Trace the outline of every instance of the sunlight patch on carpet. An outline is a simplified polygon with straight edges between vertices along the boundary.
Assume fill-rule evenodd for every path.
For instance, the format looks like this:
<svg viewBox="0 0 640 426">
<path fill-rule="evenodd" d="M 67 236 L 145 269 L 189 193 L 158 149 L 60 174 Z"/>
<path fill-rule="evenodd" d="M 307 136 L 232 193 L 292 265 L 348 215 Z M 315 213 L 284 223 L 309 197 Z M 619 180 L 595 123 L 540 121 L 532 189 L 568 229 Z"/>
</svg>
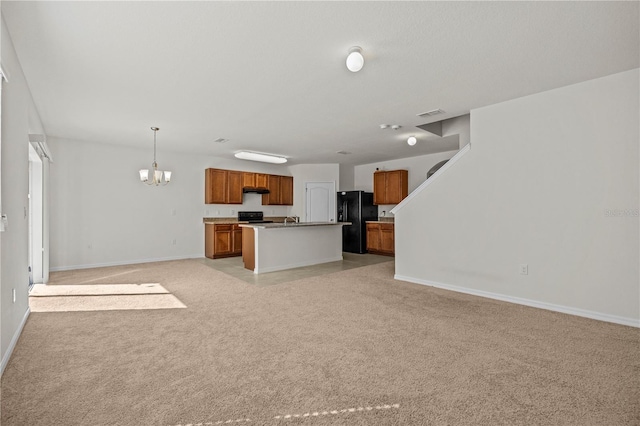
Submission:
<svg viewBox="0 0 640 426">
<path fill-rule="evenodd" d="M 283 420 L 285 421 L 297 419 L 305 419 L 310 420 L 321 417 L 336 415 L 362 414 L 375 411 L 396 409 L 400 408 L 400 404 L 383 404 L 385 405 L 367 406 L 363 406 L 339 409 L 316 411 L 311 411 L 304 413 L 298 413 L 279 415 L 270 417 L 270 421 L 277 420 Z M 250 418 L 242 418 L 238 419 L 233 419 L 202 422 L 190 422 L 176 424 L 172 426 L 206 426 L 243 423 L 252 422 Z M 268 419 L 259 419 L 255 420 L 261 424 L 267 424 Z"/>
<path fill-rule="evenodd" d="M 116 295 L 154 294 L 170 294 L 170 292 L 157 283 L 144 283 L 142 284 L 108 284 L 86 285 L 57 285 L 35 284 L 29 294 L 30 297 L 72 296 Z"/>
<path fill-rule="evenodd" d="M 96 285 L 47 285 L 39 284 L 35 285 L 30 293 L 29 304 L 31 312 L 61 312 L 84 311 L 131 310 L 187 308 L 183 303 L 158 283 L 148 283 L 146 284 L 118 284 Z"/>
</svg>

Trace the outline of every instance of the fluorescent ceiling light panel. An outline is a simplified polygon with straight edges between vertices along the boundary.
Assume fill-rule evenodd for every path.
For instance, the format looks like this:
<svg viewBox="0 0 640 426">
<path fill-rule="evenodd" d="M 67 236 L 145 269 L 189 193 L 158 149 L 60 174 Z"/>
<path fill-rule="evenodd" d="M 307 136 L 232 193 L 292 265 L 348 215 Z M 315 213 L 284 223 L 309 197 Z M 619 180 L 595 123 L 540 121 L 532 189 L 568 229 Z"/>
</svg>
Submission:
<svg viewBox="0 0 640 426">
<path fill-rule="evenodd" d="M 284 157 L 266 154 L 246 151 L 239 151 L 234 154 L 236 158 L 254 161 L 264 162 L 271 163 L 279 164 L 286 163 L 287 159 Z"/>
</svg>

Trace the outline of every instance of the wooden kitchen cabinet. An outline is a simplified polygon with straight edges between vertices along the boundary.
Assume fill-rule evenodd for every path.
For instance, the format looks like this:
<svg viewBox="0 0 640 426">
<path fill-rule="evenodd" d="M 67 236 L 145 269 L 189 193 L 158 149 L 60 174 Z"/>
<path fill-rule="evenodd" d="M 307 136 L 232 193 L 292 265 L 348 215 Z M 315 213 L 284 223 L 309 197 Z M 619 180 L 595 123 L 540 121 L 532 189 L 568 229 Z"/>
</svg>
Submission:
<svg viewBox="0 0 640 426">
<path fill-rule="evenodd" d="M 378 171 L 374 172 L 374 205 L 389 204 L 399 204 L 408 194 L 408 170 L 394 170 L 392 171 Z"/>
<path fill-rule="evenodd" d="M 268 194 L 263 194 L 262 201 L 262 205 L 293 205 L 293 177 L 289 176 L 267 175 L 267 183 L 266 187 L 270 190 Z"/>
<path fill-rule="evenodd" d="M 205 204 L 242 204 L 243 172 L 209 168 L 205 170 Z"/>
<path fill-rule="evenodd" d="M 280 176 L 280 205 L 293 205 L 293 176 Z"/>
<path fill-rule="evenodd" d="M 271 193 L 262 195 L 262 205 L 293 205 L 293 177 L 238 171 L 209 168 L 205 170 L 205 204 L 243 204 L 243 187 L 249 187 L 268 188 Z"/>
<path fill-rule="evenodd" d="M 256 173 L 256 187 L 263 188 L 269 187 L 268 186 L 268 179 L 269 175 L 260 173 Z"/>
<path fill-rule="evenodd" d="M 371 222 L 366 223 L 367 251 L 370 253 L 383 255 L 394 256 L 395 251 L 394 236 L 394 223 Z"/>
<path fill-rule="evenodd" d="M 366 231 L 367 251 L 372 253 L 380 251 L 380 229 L 378 223 L 366 223 Z"/>
<path fill-rule="evenodd" d="M 213 259 L 225 257 L 238 256 L 242 255 L 242 228 L 237 224 L 205 224 L 205 256 Z"/>
<path fill-rule="evenodd" d="M 242 186 L 245 187 L 256 187 L 256 173 L 248 172 L 243 172 L 242 175 Z"/>
</svg>

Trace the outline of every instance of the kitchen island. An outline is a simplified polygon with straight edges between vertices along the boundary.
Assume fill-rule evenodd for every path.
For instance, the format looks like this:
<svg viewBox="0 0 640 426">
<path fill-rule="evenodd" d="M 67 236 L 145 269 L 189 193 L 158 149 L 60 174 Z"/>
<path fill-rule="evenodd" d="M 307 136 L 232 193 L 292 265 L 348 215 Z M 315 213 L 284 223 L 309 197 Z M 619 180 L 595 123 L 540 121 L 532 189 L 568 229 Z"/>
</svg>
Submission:
<svg viewBox="0 0 640 426">
<path fill-rule="evenodd" d="M 277 223 L 239 224 L 243 228 L 242 237 L 242 255 L 245 268 L 251 270 L 256 274 L 276 271 L 342 260 L 342 225 L 348 223 L 324 222 L 305 222 L 301 223 Z"/>
</svg>

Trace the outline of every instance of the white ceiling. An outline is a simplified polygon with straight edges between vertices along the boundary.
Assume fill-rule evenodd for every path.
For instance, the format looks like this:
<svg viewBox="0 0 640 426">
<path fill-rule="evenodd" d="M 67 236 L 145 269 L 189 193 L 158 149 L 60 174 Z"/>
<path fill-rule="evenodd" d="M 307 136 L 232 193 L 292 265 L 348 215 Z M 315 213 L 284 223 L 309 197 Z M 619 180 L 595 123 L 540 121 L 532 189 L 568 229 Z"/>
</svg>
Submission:
<svg viewBox="0 0 640 426">
<path fill-rule="evenodd" d="M 152 148 L 153 134 L 149 127 L 158 125 L 158 150 L 199 153 L 231 158 L 234 151 L 244 149 L 290 156 L 289 164 L 334 162 L 362 164 L 452 149 L 451 144 L 414 126 L 468 113 L 471 109 L 639 67 L 639 2 L 23 2 L 2 1 L 2 11 L 48 136 Z M 365 58 L 364 70 L 351 74 L 343 64 L 349 47 L 361 45 Z M 416 115 L 438 107 L 447 113 L 428 120 Z M 405 141 L 411 133 L 419 137 L 418 145 L 410 148 Z M 401 130 L 379 130 L 382 123 L 403 125 Z M 218 137 L 231 140 L 223 145 L 212 142 Z M 352 155 L 338 155 L 343 149 Z"/>
</svg>

